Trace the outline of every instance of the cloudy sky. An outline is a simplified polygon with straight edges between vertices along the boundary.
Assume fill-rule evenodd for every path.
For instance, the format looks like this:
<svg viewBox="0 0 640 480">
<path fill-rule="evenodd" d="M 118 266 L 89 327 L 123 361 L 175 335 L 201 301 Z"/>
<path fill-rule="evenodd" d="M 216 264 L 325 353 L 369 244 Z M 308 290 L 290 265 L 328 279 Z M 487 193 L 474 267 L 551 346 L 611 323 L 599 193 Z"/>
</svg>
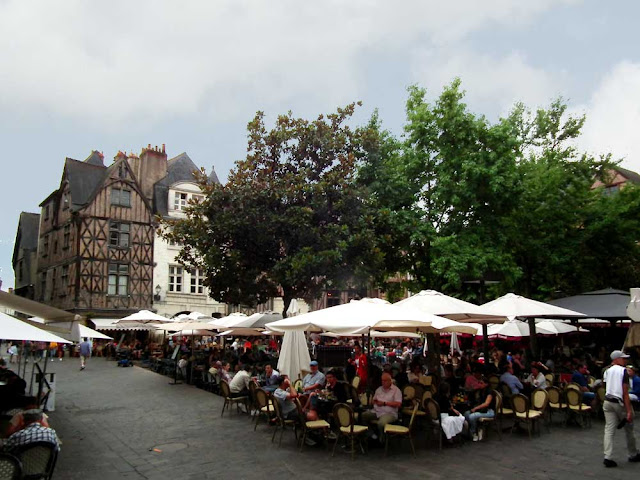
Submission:
<svg viewBox="0 0 640 480">
<path fill-rule="evenodd" d="M 65 156 L 83 160 L 93 148 L 102 151 L 109 160 L 120 150 L 139 152 L 144 145 L 165 143 L 170 157 L 186 151 L 198 165 L 215 169 L 222 180 L 246 149 L 246 124 L 259 109 L 272 116 L 291 110 L 298 116 L 312 117 L 355 100 L 364 101 L 357 118 L 363 122 L 377 107 L 386 128 L 401 133 L 407 86 L 414 83 L 427 87 L 433 97 L 457 75 L 462 79 L 470 109 L 494 119 L 507 112 L 516 100 L 536 108 L 562 94 L 575 112 L 585 112 L 589 117 L 580 146 L 591 153 L 612 152 L 626 167 L 640 172 L 640 56 L 636 34 L 640 8 L 638 1 L 558 0 L 465 0 L 379 1 L 373 0 L 293 1 L 223 0 L 191 1 L 131 0 L 102 2 L 38 0 L 0 0 L 0 143 L 3 148 L 1 184 L 6 206 L 0 211 L 0 274 L 5 289 L 13 284 L 11 258 L 19 211 L 38 212 L 38 204 L 59 185 Z"/>
</svg>

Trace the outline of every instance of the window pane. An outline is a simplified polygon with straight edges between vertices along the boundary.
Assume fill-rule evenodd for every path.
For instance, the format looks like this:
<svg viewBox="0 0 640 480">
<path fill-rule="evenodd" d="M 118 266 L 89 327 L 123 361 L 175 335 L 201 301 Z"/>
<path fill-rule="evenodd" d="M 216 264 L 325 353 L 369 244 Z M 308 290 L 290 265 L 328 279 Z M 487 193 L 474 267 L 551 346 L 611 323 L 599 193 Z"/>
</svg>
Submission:
<svg viewBox="0 0 640 480">
<path fill-rule="evenodd" d="M 118 295 L 127 295 L 127 291 L 128 277 L 124 276 L 119 277 Z"/>
<path fill-rule="evenodd" d="M 117 269 L 118 265 L 116 264 L 109 264 L 109 273 L 111 274 L 115 274 L 117 273 Z"/>
<path fill-rule="evenodd" d="M 126 264 L 122 264 L 118 265 L 119 274 L 128 274 L 128 265 Z"/>
<path fill-rule="evenodd" d="M 118 246 L 118 240 L 119 236 L 118 232 L 111 232 L 110 235 L 110 239 L 109 244 L 112 246 Z"/>
<path fill-rule="evenodd" d="M 108 295 L 114 295 L 116 294 L 116 290 L 117 278 L 115 275 L 109 275 Z"/>
<path fill-rule="evenodd" d="M 120 190 L 116 188 L 112 188 L 111 191 L 111 204 L 114 205 L 119 205 L 120 203 Z"/>
<path fill-rule="evenodd" d="M 122 190 L 121 193 L 121 205 L 126 206 L 130 206 L 131 204 L 131 192 L 126 190 Z"/>
<path fill-rule="evenodd" d="M 126 223 L 122 223 L 121 225 L 120 223 L 120 231 L 123 232 L 129 232 L 130 230 L 130 224 Z"/>
<path fill-rule="evenodd" d="M 129 234 L 127 233 L 123 233 L 121 234 L 120 235 L 120 247 L 128 247 L 129 245 Z"/>
</svg>

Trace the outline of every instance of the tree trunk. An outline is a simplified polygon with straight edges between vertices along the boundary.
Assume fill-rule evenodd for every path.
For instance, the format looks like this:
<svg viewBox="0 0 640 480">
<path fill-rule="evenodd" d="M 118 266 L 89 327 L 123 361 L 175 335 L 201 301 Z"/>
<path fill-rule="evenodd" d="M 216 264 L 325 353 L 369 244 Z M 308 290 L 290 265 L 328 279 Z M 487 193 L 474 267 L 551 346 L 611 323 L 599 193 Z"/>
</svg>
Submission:
<svg viewBox="0 0 640 480">
<path fill-rule="evenodd" d="M 293 296 L 288 289 L 283 289 L 283 302 L 284 304 L 282 314 L 283 318 L 287 318 L 287 311 L 294 297 Z"/>
</svg>

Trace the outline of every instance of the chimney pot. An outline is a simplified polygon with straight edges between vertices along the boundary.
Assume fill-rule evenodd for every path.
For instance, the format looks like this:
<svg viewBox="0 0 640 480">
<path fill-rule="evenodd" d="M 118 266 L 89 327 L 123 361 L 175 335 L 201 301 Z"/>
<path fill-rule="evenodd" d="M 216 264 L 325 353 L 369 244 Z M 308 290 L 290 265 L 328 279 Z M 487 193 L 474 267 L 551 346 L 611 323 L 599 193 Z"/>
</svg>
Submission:
<svg viewBox="0 0 640 480">
<path fill-rule="evenodd" d="M 162 144 L 162 153 L 166 153 L 165 148 L 165 144 Z"/>
</svg>

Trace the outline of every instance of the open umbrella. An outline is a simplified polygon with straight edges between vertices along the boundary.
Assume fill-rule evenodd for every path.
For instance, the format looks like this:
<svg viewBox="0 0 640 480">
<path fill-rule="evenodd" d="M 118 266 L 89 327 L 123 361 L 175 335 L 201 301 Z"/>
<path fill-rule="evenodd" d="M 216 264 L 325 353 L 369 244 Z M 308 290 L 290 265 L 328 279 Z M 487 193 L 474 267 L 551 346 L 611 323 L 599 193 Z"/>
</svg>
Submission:
<svg viewBox="0 0 640 480">
<path fill-rule="evenodd" d="M 142 324 L 153 323 L 161 323 L 172 322 L 173 320 L 167 318 L 157 314 L 148 310 L 140 310 L 140 311 L 122 318 L 113 323 L 138 323 Z"/>
<path fill-rule="evenodd" d="M 282 319 L 282 314 L 278 313 L 268 312 L 262 312 L 258 313 L 255 313 L 247 317 L 240 318 L 239 320 L 232 325 L 228 326 L 236 328 L 238 327 L 247 328 L 264 328 L 266 324 L 277 321 Z"/>
<path fill-rule="evenodd" d="M 20 320 L 7 314 L 0 312 L 0 338 L 5 340 L 20 341 L 46 342 L 67 343 L 71 342 L 59 336 Z"/>
<path fill-rule="evenodd" d="M 526 337 L 530 336 L 531 332 L 529 323 L 514 319 L 501 324 L 489 325 L 488 330 L 488 336 L 491 338 L 501 338 L 505 339 Z M 538 333 L 543 334 L 555 334 L 552 332 L 542 328 L 538 328 Z"/>
<path fill-rule="evenodd" d="M 510 293 L 505 295 L 483 305 L 482 306 L 485 312 L 504 315 L 510 317 L 526 318 L 529 319 L 529 326 L 532 333 L 531 338 L 531 348 L 534 358 L 538 358 L 538 353 L 537 342 L 535 334 L 536 330 L 535 317 L 554 318 L 582 318 L 586 316 L 582 313 L 530 299 L 526 297 Z"/>
<path fill-rule="evenodd" d="M 208 322 L 210 324 L 215 328 L 224 328 L 233 326 L 239 322 L 249 317 L 245 314 L 240 312 L 234 312 L 227 316 L 219 319 L 214 319 Z"/>
<path fill-rule="evenodd" d="M 562 334 L 578 332 L 585 333 L 589 331 L 584 328 L 571 325 L 571 324 L 557 320 L 545 319 L 547 320 L 536 321 L 536 332 L 545 335 L 544 331 L 553 332 L 554 335 Z"/>
<path fill-rule="evenodd" d="M 457 336 L 457 333 L 453 332 L 451 333 L 450 342 L 450 353 L 452 356 L 455 352 L 462 353 Z"/>
</svg>

